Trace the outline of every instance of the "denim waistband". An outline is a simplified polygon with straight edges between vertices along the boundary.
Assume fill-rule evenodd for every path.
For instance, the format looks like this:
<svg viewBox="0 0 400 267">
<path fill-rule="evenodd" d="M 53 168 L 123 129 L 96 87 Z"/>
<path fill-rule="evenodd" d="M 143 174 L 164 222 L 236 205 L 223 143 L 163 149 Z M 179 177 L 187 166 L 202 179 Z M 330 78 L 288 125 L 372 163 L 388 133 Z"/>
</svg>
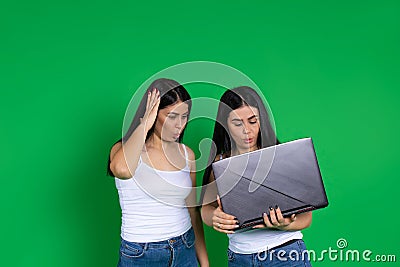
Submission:
<svg viewBox="0 0 400 267">
<path fill-rule="evenodd" d="M 290 240 L 282 244 L 268 249 L 269 250 L 273 250 L 271 249 L 277 250 L 275 249 L 281 248 L 288 245 L 292 244 L 300 240 L 303 240 L 301 239 L 293 239 L 291 240 Z"/>
<path fill-rule="evenodd" d="M 137 244 L 143 247 L 145 250 L 149 248 L 160 248 L 177 247 L 182 245 L 185 244 L 187 245 L 188 237 L 189 239 L 190 235 L 194 235 L 194 231 L 192 227 L 190 229 L 181 235 L 164 240 L 155 242 L 132 242 L 122 239 L 122 241 L 128 244 L 131 243 Z"/>
</svg>

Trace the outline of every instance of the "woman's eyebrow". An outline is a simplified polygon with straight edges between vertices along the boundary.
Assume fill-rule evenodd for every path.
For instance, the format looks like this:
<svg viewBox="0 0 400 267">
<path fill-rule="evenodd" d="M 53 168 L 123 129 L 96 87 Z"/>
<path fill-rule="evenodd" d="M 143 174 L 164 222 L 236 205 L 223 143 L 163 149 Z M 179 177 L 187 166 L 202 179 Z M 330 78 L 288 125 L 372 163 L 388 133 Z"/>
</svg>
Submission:
<svg viewBox="0 0 400 267">
<path fill-rule="evenodd" d="M 258 116 L 256 115 L 254 115 L 250 117 L 249 116 L 248 120 L 255 119 L 253 118 L 258 118 Z"/>
<path fill-rule="evenodd" d="M 169 115 L 180 115 L 180 113 L 175 112 L 171 111 L 171 112 L 166 113 Z M 181 115 L 186 115 L 189 113 L 187 112 L 186 112 Z"/>
<path fill-rule="evenodd" d="M 258 116 L 256 115 L 254 115 L 250 117 L 249 116 L 248 120 L 255 119 L 253 118 L 258 118 Z M 240 122 L 244 121 L 242 119 L 234 118 L 230 121 L 242 121 Z"/>
</svg>

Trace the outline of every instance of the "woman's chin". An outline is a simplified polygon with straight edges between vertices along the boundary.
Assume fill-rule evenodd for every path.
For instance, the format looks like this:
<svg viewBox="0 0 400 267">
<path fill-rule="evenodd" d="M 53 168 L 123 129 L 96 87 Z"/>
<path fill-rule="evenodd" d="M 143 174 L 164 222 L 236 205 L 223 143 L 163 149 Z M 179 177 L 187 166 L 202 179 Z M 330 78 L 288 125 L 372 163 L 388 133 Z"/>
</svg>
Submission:
<svg viewBox="0 0 400 267">
<path fill-rule="evenodd" d="M 174 136 L 172 136 L 168 137 L 162 138 L 162 141 L 167 142 L 177 142 L 179 139 L 179 135 L 178 137 Z"/>
<path fill-rule="evenodd" d="M 247 150 L 252 151 L 256 149 L 256 145 L 251 143 L 242 143 L 240 149 L 243 150 Z"/>
</svg>

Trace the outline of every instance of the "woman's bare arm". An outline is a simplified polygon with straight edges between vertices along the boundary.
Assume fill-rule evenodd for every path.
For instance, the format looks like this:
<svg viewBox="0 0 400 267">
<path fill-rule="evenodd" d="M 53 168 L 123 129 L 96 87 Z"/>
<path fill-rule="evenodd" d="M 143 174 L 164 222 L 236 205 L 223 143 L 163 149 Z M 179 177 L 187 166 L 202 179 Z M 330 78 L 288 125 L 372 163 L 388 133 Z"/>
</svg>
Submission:
<svg viewBox="0 0 400 267">
<path fill-rule="evenodd" d="M 154 123 L 157 115 L 158 108 L 160 101 L 158 89 L 153 89 L 148 95 L 146 107 L 146 111 L 139 125 L 125 143 L 119 142 L 112 147 L 110 154 L 110 168 L 116 178 L 127 179 L 133 176 L 137 166 L 141 152 L 145 143 L 145 140 L 148 132 Z"/>
<path fill-rule="evenodd" d="M 196 175 L 195 156 L 192 150 L 187 147 L 188 152 L 188 156 L 190 163 L 190 170 L 191 170 L 190 174 L 192 182 L 192 186 L 193 188 L 191 192 L 186 201 L 188 205 L 188 209 L 190 214 L 191 220 L 192 225 L 194 230 L 196 239 L 195 244 L 196 254 L 201 267 L 209 267 L 209 262 L 206 247 L 204 235 L 203 223 L 201 219 L 200 211 L 197 203 L 196 188 Z"/>
</svg>

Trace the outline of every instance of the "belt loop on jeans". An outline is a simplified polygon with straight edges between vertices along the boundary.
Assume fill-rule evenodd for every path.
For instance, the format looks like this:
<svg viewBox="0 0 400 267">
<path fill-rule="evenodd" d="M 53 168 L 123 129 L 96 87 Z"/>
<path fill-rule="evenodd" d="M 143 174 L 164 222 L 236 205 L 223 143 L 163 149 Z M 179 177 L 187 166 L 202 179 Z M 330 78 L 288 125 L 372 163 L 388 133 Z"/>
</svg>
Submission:
<svg viewBox="0 0 400 267">
<path fill-rule="evenodd" d="M 148 246 L 149 243 L 147 242 L 144 244 L 144 248 L 142 249 L 147 250 Z"/>
<path fill-rule="evenodd" d="M 181 238 L 183 242 L 186 242 L 186 238 L 188 233 L 188 231 L 187 231 L 181 235 L 180 234 L 180 238 Z"/>
</svg>

